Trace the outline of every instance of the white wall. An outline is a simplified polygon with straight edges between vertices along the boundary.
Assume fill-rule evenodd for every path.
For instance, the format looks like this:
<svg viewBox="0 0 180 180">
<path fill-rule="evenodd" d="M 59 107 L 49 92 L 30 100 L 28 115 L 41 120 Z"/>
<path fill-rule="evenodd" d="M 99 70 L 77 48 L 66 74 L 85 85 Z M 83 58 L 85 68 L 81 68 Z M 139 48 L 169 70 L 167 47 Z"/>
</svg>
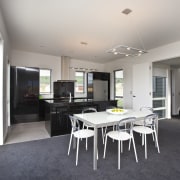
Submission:
<svg viewBox="0 0 180 180">
<path fill-rule="evenodd" d="M 104 66 L 103 64 L 91 62 L 74 59 L 71 59 L 70 62 L 70 76 L 69 76 L 71 80 L 75 80 L 75 71 L 76 71 L 75 69 L 71 69 L 72 67 L 75 68 L 81 68 L 80 71 L 83 71 L 87 73 L 88 72 L 93 70 L 90 69 L 96 69 L 96 71 L 101 72 L 105 72 Z M 85 93 L 83 94 L 75 94 L 75 97 L 85 97 L 87 96 L 87 92 L 86 91 L 87 87 L 85 87 Z M 86 78 L 87 78 L 85 75 L 85 81 L 86 83 Z"/>
<path fill-rule="evenodd" d="M 2 69 L 0 71 L 1 83 L 0 87 L 1 89 L 0 91 L 2 99 L 1 97 L 0 99 L 0 145 L 2 145 L 5 138 L 6 138 L 8 130 L 8 118 L 7 113 L 8 108 L 7 83 L 7 68 L 8 58 L 11 58 L 9 57 L 8 56 L 10 47 L 9 44 L 8 36 L 4 22 L 2 17 L 1 10 L 0 13 L 0 36 L 2 40 L 3 38 L 2 44 L 3 42 L 3 54 L 1 54 L 2 56 L 0 57 L 4 59 L 2 60 L 1 58 L 1 67 Z"/>
<path fill-rule="evenodd" d="M 61 57 L 54 56 L 42 54 L 35 53 L 22 51 L 18 50 L 12 50 L 12 56 L 11 63 L 10 61 L 11 66 L 15 66 L 30 67 L 34 67 L 50 69 L 52 70 L 52 80 L 51 91 L 53 91 L 53 82 L 61 79 Z"/>
<path fill-rule="evenodd" d="M 96 69 L 96 71 L 103 72 L 104 72 L 104 65 L 99 63 L 90 62 L 76 59 L 71 59 L 70 62 L 70 79 L 73 80 L 75 79 L 75 69 L 71 69 L 72 67 L 75 68 L 80 68 L 83 70 L 81 71 L 85 71 L 87 72 L 91 70 L 89 69 Z"/>
<path fill-rule="evenodd" d="M 105 64 L 105 71 L 109 72 L 111 73 L 111 77 L 110 94 L 111 92 L 110 97 L 112 99 L 114 99 L 114 72 L 112 71 L 116 70 L 123 69 L 124 75 L 123 73 L 124 79 L 124 89 L 123 93 L 124 101 L 124 107 L 128 108 L 132 108 L 132 63 L 121 62 L 121 60 L 116 60 L 116 61 L 108 63 Z"/>
<path fill-rule="evenodd" d="M 112 73 L 111 76 L 112 76 L 114 70 L 120 69 L 124 69 L 124 105 L 130 108 L 132 107 L 132 94 L 131 96 L 132 89 L 132 83 L 133 79 L 132 74 L 132 70 L 133 64 L 135 64 L 147 62 L 154 62 L 161 61 L 169 59 L 176 57 L 180 57 L 180 50 L 179 52 L 180 46 L 180 41 L 173 43 L 157 48 L 150 50 L 148 53 L 141 56 L 135 57 L 127 57 L 122 59 L 118 59 L 115 61 L 108 63 L 105 64 L 105 70 L 110 72 Z M 111 87 L 111 98 L 115 97 L 114 96 L 114 90 L 112 85 Z M 113 86 L 113 77 L 111 77 L 111 82 Z"/>
</svg>

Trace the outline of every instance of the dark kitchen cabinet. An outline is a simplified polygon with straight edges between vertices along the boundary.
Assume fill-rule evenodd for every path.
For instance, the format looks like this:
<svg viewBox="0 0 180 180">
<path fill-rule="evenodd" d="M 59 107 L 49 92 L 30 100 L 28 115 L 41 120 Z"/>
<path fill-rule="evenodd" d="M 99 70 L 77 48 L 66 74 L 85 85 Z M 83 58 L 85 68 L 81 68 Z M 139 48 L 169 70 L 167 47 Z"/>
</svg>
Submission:
<svg viewBox="0 0 180 180">
<path fill-rule="evenodd" d="M 68 102 L 62 102 L 61 100 L 57 100 L 54 99 L 50 100 L 41 100 L 44 101 L 44 107 L 43 105 L 45 116 L 44 114 L 45 120 L 45 126 L 50 136 L 55 136 L 59 135 L 70 134 L 71 130 L 71 123 L 69 119 L 69 115 L 72 115 L 77 113 L 81 113 L 83 109 L 89 107 L 93 107 L 97 109 L 97 111 L 104 111 L 108 108 L 114 106 L 112 107 L 116 107 L 117 105 L 117 100 L 101 101 L 95 101 L 89 100 L 91 101 L 86 100 L 80 101 L 77 99 L 70 103 Z"/>
<path fill-rule="evenodd" d="M 39 69 L 37 68 L 17 67 L 11 66 L 10 73 L 10 106 L 11 124 L 21 123 L 37 121 L 40 119 L 38 117 L 39 109 Z"/>
</svg>

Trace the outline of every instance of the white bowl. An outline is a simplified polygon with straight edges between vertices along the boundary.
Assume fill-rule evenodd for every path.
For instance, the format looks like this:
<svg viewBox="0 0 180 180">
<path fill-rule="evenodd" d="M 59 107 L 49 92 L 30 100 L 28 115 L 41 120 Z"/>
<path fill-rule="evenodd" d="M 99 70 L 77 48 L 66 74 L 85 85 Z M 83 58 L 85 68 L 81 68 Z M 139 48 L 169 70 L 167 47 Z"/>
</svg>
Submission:
<svg viewBox="0 0 180 180">
<path fill-rule="evenodd" d="M 127 110 L 125 109 L 118 108 L 116 109 L 120 109 L 124 111 L 116 111 L 118 112 L 114 111 L 116 112 L 112 111 L 115 109 L 107 109 L 106 112 L 112 114 L 121 115 L 127 113 Z"/>
</svg>

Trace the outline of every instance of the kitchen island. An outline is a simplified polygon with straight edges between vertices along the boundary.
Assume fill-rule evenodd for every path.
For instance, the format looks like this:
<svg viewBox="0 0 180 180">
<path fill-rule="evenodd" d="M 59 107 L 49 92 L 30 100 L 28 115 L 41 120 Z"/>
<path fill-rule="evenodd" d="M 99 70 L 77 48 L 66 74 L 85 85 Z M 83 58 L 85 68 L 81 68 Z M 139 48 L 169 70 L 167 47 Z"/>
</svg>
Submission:
<svg viewBox="0 0 180 180">
<path fill-rule="evenodd" d="M 55 136 L 59 135 L 70 134 L 71 130 L 71 123 L 69 119 L 68 115 L 72 115 L 74 114 L 81 113 L 84 108 L 90 107 L 94 107 L 99 111 L 104 111 L 108 108 L 117 106 L 117 100 L 98 101 L 90 99 L 82 98 L 73 98 L 70 103 L 67 99 L 41 99 L 40 102 L 40 116 L 45 119 L 45 126 L 50 136 Z"/>
</svg>

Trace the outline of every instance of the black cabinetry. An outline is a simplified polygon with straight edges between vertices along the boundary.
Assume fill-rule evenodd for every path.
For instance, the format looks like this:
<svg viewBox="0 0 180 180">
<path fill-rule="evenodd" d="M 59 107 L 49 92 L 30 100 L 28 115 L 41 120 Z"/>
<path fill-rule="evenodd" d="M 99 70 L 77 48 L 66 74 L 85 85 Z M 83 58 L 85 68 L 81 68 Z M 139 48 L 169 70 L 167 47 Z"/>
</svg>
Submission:
<svg viewBox="0 0 180 180">
<path fill-rule="evenodd" d="M 84 108 L 89 107 L 93 107 L 97 109 L 99 111 L 104 111 L 108 108 L 113 106 L 115 107 L 117 106 L 117 102 L 116 100 L 106 101 L 96 101 L 76 102 L 70 103 L 59 101 L 59 103 L 58 104 L 57 100 L 44 100 L 45 118 L 45 125 L 48 132 L 49 132 L 50 136 L 54 136 L 68 134 L 71 132 L 71 124 L 68 115 L 70 114 L 72 115 L 77 113 L 81 113 Z"/>
<path fill-rule="evenodd" d="M 88 73 L 87 74 L 87 97 L 88 99 L 101 100 L 109 100 L 110 98 L 110 73 L 104 72 L 90 72 Z"/>
<path fill-rule="evenodd" d="M 39 99 L 38 101 L 39 93 L 39 69 L 37 68 L 17 67 L 12 66 L 10 69 L 10 106 L 11 124 L 12 124 L 37 121 L 39 120 L 38 116 L 39 110 L 38 105 L 39 107 Z"/>
</svg>

